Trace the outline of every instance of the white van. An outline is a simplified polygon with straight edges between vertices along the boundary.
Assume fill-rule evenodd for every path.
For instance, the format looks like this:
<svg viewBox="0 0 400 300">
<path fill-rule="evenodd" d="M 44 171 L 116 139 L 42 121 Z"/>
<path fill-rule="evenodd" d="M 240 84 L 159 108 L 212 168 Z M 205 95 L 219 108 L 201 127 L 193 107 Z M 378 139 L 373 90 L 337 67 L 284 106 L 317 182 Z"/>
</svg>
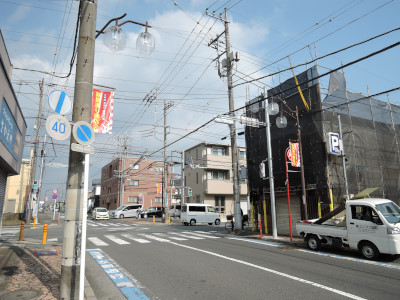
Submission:
<svg viewBox="0 0 400 300">
<path fill-rule="evenodd" d="M 138 209 L 143 210 L 143 205 L 141 204 L 130 204 L 126 205 L 123 205 L 118 208 L 117 209 L 110 212 L 110 217 L 113 218 L 118 218 L 133 217 L 137 217 L 137 211 L 140 210 Z"/>
<path fill-rule="evenodd" d="M 181 222 L 186 226 L 190 225 L 193 226 L 197 223 L 207 223 L 210 225 L 214 224 L 219 226 L 220 222 L 220 214 L 216 212 L 215 208 L 213 206 L 206 204 L 192 203 L 188 203 L 181 206 Z"/>
</svg>

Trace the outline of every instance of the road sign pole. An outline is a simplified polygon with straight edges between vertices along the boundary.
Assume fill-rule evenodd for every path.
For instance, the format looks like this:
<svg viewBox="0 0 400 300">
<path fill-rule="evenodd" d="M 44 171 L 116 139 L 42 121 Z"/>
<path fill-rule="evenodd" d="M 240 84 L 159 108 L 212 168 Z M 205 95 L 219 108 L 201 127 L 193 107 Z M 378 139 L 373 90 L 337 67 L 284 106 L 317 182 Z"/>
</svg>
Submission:
<svg viewBox="0 0 400 300">
<path fill-rule="evenodd" d="M 69 163 L 66 188 L 66 202 L 61 273 L 60 292 L 60 299 L 78 299 L 79 293 L 79 279 L 80 260 L 79 260 L 81 248 L 80 243 L 81 236 L 79 228 L 81 227 L 82 207 L 84 200 L 84 191 L 82 185 L 84 174 L 84 153 L 74 151 L 70 149 L 69 154 Z M 76 66 L 76 71 L 72 122 L 87 121 L 90 125 L 91 115 L 94 60 L 97 8 L 97 0 L 80 0 L 80 18 L 79 39 Z M 71 137 L 71 143 L 77 143 L 74 137 Z"/>
<path fill-rule="evenodd" d="M 84 289 L 85 267 L 85 262 L 86 242 L 87 220 L 87 212 L 88 192 L 89 170 L 89 154 L 85 154 L 84 173 L 84 193 L 82 215 L 82 227 L 81 250 L 81 257 L 80 274 L 79 295 L 79 299 L 84 299 Z"/>
</svg>

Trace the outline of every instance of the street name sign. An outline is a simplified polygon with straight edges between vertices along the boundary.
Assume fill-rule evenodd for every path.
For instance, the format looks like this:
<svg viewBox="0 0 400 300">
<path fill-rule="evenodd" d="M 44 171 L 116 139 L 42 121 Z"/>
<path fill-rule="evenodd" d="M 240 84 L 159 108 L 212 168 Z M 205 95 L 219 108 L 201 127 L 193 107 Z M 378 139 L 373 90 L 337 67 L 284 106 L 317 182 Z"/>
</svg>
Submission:
<svg viewBox="0 0 400 300">
<path fill-rule="evenodd" d="M 75 143 L 71 143 L 71 150 L 77 152 L 79 152 L 87 154 L 94 154 L 94 148 L 90 146 L 86 145 L 77 144 Z"/>
</svg>

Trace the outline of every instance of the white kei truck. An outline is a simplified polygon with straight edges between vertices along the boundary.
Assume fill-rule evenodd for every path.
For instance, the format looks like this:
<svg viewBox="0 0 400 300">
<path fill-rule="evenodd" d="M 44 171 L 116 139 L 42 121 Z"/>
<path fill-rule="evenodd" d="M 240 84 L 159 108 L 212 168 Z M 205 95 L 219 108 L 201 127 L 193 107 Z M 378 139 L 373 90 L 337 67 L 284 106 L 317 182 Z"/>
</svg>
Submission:
<svg viewBox="0 0 400 300">
<path fill-rule="evenodd" d="M 328 244 L 334 247 L 346 247 L 355 250 L 359 250 L 364 257 L 369 260 L 376 260 L 381 253 L 395 255 L 400 254 L 400 209 L 398 205 L 391 200 L 376 198 L 364 198 L 366 199 L 348 200 L 344 202 L 336 209 L 327 215 L 319 219 L 310 221 L 304 220 L 296 223 L 296 227 L 297 233 L 303 237 L 309 249 L 317 251 L 321 250 L 321 244 Z"/>
</svg>

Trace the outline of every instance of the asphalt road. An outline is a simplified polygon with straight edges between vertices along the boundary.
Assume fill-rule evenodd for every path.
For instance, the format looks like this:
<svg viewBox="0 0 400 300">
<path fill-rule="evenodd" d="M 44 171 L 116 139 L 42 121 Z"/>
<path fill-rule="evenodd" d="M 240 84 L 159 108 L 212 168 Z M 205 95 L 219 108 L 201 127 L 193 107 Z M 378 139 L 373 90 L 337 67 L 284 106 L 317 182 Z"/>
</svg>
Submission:
<svg viewBox="0 0 400 300">
<path fill-rule="evenodd" d="M 86 275 L 98 299 L 125 299 L 125 294 L 130 299 L 314 299 L 323 297 L 325 299 L 398 299 L 400 294 L 400 265 L 391 257 L 384 257 L 382 262 L 370 262 L 363 260 L 357 253 L 326 249 L 321 253 L 312 252 L 280 242 L 246 238 L 227 234 L 223 227 L 203 225 L 192 226 L 174 225 L 155 225 L 130 219 L 94 221 L 88 220 L 87 241 Z M 49 239 L 62 236 L 62 227 L 52 229 Z"/>
</svg>

